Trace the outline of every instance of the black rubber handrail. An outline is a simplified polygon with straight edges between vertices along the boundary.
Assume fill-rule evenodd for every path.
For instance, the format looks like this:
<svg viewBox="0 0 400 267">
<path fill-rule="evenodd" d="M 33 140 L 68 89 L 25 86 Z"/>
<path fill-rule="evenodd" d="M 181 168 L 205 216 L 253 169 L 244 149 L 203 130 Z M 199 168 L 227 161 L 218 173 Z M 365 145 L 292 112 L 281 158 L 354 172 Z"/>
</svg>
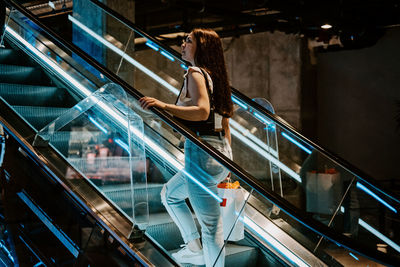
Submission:
<svg viewBox="0 0 400 267">
<path fill-rule="evenodd" d="M 294 219 L 314 232 L 324 237 L 334 243 L 338 243 L 347 249 L 383 264 L 391 265 L 395 265 L 400 262 L 400 258 L 392 255 L 388 255 L 359 243 L 354 240 L 336 232 L 331 228 L 313 218 L 284 199 L 274 192 L 265 187 L 254 177 L 213 147 L 207 143 L 203 143 L 194 133 L 178 122 L 175 122 L 172 116 L 162 110 L 155 108 L 150 109 L 164 121 L 217 160 L 259 193 L 281 209 Z M 81 49 L 73 44 L 67 41 L 43 24 L 29 11 L 13 0 L 3 0 L 8 4 L 20 12 L 39 27 L 44 35 L 57 45 L 64 47 L 76 54 L 99 71 L 111 81 L 119 85 L 137 99 L 143 96 L 143 95 L 109 70 L 101 65 L 89 55 Z M 46 166 L 49 164 L 44 162 Z"/>
<path fill-rule="evenodd" d="M 321 153 L 325 155 L 339 165 L 340 165 L 355 175 L 355 176 L 383 194 L 400 204 L 400 200 L 395 197 L 393 191 L 389 194 L 376 186 L 377 181 L 372 177 L 334 153 L 315 142 L 312 141 L 300 133 L 292 126 L 275 114 L 272 113 L 236 89 L 232 87 L 232 94 L 245 103 L 253 109 L 272 120 L 281 127 L 312 147 L 317 149 Z M 94 4 L 132 30 L 137 32 L 144 37 L 150 40 L 164 50 L 171 54 L 182 63 L 187 65 L 187 62 L 181 59 L 181 54 L 175 50 L 164 44 L 152 36 L 148 34 L 138 26 L 98 0 L 89 0 Z"/>
</svg>

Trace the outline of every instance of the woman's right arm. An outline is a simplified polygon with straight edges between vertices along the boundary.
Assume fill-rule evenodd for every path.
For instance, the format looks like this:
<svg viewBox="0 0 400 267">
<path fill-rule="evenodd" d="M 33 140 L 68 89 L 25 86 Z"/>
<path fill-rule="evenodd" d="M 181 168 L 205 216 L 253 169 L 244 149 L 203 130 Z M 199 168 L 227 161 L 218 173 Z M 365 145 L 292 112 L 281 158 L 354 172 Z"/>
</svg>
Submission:
<svg viewBox="0 0 400 267">
<path fill-rule="evenodd" d="M 207 119 L 209 115 L 210 109 L 209 100 L 206 86 L 204 76 L 198 72 L 190 71 L 188 75 L 189 82 L 188 93 L 193 101 L 193 106 L 179 106 L 172 104 L 168 104 L 161 101 L 155 98 L 149 97 L 142 97 L 139 101 L 143 109 L 147 109 L 151 107 L 157 107 L 165 110 L 175 116 L 186 120 L 195 121 L 202 121 Z"/>
</svg>

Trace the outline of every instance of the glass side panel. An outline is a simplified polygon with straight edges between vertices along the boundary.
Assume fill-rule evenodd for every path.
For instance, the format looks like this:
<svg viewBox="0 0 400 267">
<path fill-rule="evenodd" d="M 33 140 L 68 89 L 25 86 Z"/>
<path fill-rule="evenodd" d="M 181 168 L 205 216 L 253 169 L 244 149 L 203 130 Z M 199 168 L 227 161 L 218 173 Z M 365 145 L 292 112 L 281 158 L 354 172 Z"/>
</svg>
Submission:
<svg viewBox="0 0 400 267">
<path fill-rule="evenodd" d="M 146 163 L 143 140 L 143 120 L 128 107 L 133 101 L 132 97 L 128 97 L 122 88 L 112 84 L 108 84 L 96 91 L 96 86 L 104 84 L 108 80 L 103 77 L 98 77 L 87 70 L 87 63 L 65 47 L 58 47 L 41 34 L 41 30 L 26 17 L 17 11 L 13 10 L 6 30 L 6 39 L 8 43 L 13 42 L 30 56 L 22 56 L 23 52 L 6 48 L 19 61 L 14 61 L 11 66 L 18 72 L 22 73 L 7 81 L 8 88 L 2 86 L 1 95 L 29 124 L 39 132 L 33 146 L 43 146 L 49 143 L 61 153 L 75 168 L 64 172 L 67 178 L 71 178 L 70 185 L 74 187 L 73 176 L 77 169 L 95 185 L 112 202 L 123 194 L 128 198 L 118 205 L 121 211 L 127 215 L 142 230 L 148 226 L 148 209 Z M 115 194 L 115 187 L 121 187 L 121 194 Z M 103 103 L 113 103 L 109 107 Z M 8 64 L 2 60 L 1 64 Z"/>
<path fill-rule="evenodd" d="M 118 203 L 118 207 L 132 219 L 134 223 L 139 229 L 144 230 L 148 223 L 148 203 L 145 153 L 143 139 L 143 120 L 127 106 L 129 102 L 125 92 L 120 86 L 113 84 L 107 84 L 80 102 L 43 128 L 36 136 L 34 145 L 39 146 L 45 142 L 49 142 L 64 155 L 74 168 L 68 169 L 65 175 L 73 185 L 73 180 L 81 178 L 76 176 L 75 170 L 79 171 L 113 202 Z M 124 201 L 118 201 L 122 197 Z"/>
<path fill-rule="evenodd" d="M 109 15 L 90 1 L 78 1 L 81 2 L 73 7 L 73 14 L 68 16 L 68 18 L 72 26 L 73 36 L 73 42 L 105 66 L 123 79 L 129 84 L 144 94 L 151 92 L 167 101 L 172 101 L 179 90 L 183 73 L 186 66 L 182 65 L 182 61 L 178 59 L 138 32 L 129 28 L 113 17 Z"/>
</svg>

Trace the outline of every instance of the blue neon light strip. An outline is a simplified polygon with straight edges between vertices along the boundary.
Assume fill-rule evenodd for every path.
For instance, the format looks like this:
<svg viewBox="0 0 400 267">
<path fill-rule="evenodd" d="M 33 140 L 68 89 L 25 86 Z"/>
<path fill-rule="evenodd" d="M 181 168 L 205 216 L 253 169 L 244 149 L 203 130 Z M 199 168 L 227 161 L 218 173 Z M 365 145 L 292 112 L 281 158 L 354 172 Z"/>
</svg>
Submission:
<svg viewBox="0 0 400 267">
<path fill-rule="evenodd" d="M 99 129 L 104 133 L 107 134 L 108 132 L 104 127 L 100 125 L 100 123 L 96 121 L 93 117 L 89 116 L 88 115 L 89 120 Z"/>
<path fill-rule="evenodd" d="M 249 217 L 245 216 L 244 217 L 240 216 L 239 219 L 251 229 L 261 238 L 267 243 L 271 246 L 277 251 L 285 258 L 291 263 L 295 266 L 309 266 L 309 265 L 287 248 L 275 238 L 272 236 L 265 230 L 258 225 L 252 220 Z"/>
<path fill-rule="evenodd" d="M 79 255 L 79 250 L 77 249 L 75 244 L 66 236 L 64 232 L 57 228 L 50 220 L 47 215 L 28 198 L 24 192 L 18 192 L 17 194 L 25 203 L 37 216 L 48 228 L 59 240 L 72 254 L 76 259 Z"/>
<path fill-rule="evenodd" d="M 172 61 L 175 61 L 175 58 L 168 53 L 162 50 L 161 51 L 160 53 L 167 58 Z"/>
<path fill-rule="evenodd" d="M 11 28 L 8 26 L 4 29 L 20 42 L 33 53 L 42 60 L 52 69 L 61 74 L 61 76 L 65 79 L 76 88 L 87 96 L 91 94 L 92 92 L 82 85 L 70 75 L 61 68 L 57 63 L 50 59 L 45 55 L 28 42 L 24 39 Z"/>
<path fill-rule="evenodd" d="M 159 50 L 158 46 L 157 46 L 153 43 L 149 41 L 148 40 L 145 44 L 151 48 L 156 51 L 160 51 Z"/>
<path fill-rule="evenodd" d="M 298 174 L 281 162 L 274 157 L 269 153 L 254 143 L 252 142 L 243 135 L 239 134 L 233 127 L 231 131 L 233 135 L 234 135 L 243 142 L 245 143 L 251 148 L 267 159 L 272 162 L 289 175 L 300 183 L 302 181 L 299 174 Z"/>
<path fill-rule="evenodd" d="M 129 153 L 129 146 L 124 142 L 118 138 L 117 138 L 113 140 L 116 141 L 114 142 L 118 144 L 118 145 Z"/>
<path fill-rule="evenodd" d="M 240 140 L 246 144 L 251 141 L 258 145 L 260 149 L 262 149 L 271 154 L 276 158 L 278 158 L 278 152 L 271 147 L 266 144 L 258 138 L 252 134 L 249 130 L 242 126 L 240 124 L 233 120 L 229 120 L 231 126 L 237 130 L 237 131 L 232 132 L 233 135 L 238 137 Z M 240 134 L 244 136 L 245 137 L 242 137 L 236 136 Z"/>
<path fill-rule="evenodd" d="M 359 261 L 358 257 L 354 255 L 354 254 L 350 252 L 349 255 L 351 256 L 358 261 Z"/>
<path fill-rule="evenodd" d="M 253 112 L 254 116 L 260 120 L 264 123 L 268 125 L 272 124 L 272 122 L 267 121 L 267 119 L 262 116 L 258 113 L 257 112 Z"/>
<path fill-rule="evenodd" d="M 248 106 L 243 103 L 237 99 L 235 98 L 237 97 L 232 96 L 231 98 L 233 102 L 240 106 L 241 107 L 246 110 L 248 109 Z"/>
<path fill-rule="evenodd" d="M 14 263 L 14 259 L 12 255 L 11 254 L 11 253 L 8 249 L 3 243 L 4 242 L 0 242 L 0 248 L 4 250 L 6 253 L 9 259 Z M 5 264 L 4 266 L 6 266 Z"/>
<path fill-rule="evenodd" d="M 205 186 L 195 178 L 186 171 L 183 168 L 182 171 L 184 174 L 198 185 L 207 192 L 213 197 L 220 203 L 223 201 L 222 199 L 208 188 Z"/>
<path fill-rule="evenodd" d="M 378 231 L 361 219 L 359 219 L 358 222 L 360 226 L 361 226 L 383 241 L 393 248 L 399 252 L 400 252 L 400 246 Z M 344 207 L 342 206 L 341 205 L 340 210 L 343 214 L 345 211 Z"/>
<path fill-rule="evenodd" d="M 400 246 L 395 243 L 387 237 L 372 227 L 364 221 L 361 219 L 359 219 L 359 224 L 367 230 L 386 243 L 394 249 L 399 252 L 400 252 Z"/>
<path fill-rule="evenodd" d="M 70 15 L 68 15 L 68 19 L 77 26 L 86 32 L 90 35 L 95 39 L 106 46 L 119 55 L 146 74 L 160 84 L 165 87 L 172 92 L 174 92 L 178 96 L 179 90 L 168 83 L 163 79 L 131 57 L 115 46 L 96 33 L 80 22 Z"/>
<path fill-rule="evenodd" d="M 362 184 L 359 182 L 357 182 L 357 188 L 358 188 L 362 190 L 380 202 L 395 213 L 398 211 L 389 204 L 366 187 Z"/>
<path fill-rule="evenodd" d="M 185 70 L 187 70 L 189 68 L 184 64 L 179 65 Z"/>
<path fill-rule="evenodd" d="M 290 136 L 284 132 L 281 132 L 282 136 L 283 136 L 297 146 L 306 152 L 306 153 L 310 154 L 313 152 L 310 150 Z"/>
<path fill-rule="evenodd" d="M 38 260 L 40 260 L 40 258 L 37 254 L 25 240 L 19 235 L 18 238 L 19 236 L 19 238 L 32 253 L 33 254 L 35 255 Z"/>
</svg>

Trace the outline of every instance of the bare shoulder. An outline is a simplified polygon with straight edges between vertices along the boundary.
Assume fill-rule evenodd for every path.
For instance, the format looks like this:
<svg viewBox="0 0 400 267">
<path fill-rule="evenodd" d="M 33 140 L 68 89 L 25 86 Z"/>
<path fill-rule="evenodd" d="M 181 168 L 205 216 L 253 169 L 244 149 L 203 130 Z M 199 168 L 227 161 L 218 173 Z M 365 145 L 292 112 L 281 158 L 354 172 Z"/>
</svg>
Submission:
<svg viewBox="0 0 400 267">
<path fill-rule="evenodd" d="M 188 77 L 192 79 L 197 82 L 199 82 L 201 83 L 205 81 L 205 79 L 203 75 L 199 69 L 197 68 L 189 68 L 188 71 Z"/>
</svg>

